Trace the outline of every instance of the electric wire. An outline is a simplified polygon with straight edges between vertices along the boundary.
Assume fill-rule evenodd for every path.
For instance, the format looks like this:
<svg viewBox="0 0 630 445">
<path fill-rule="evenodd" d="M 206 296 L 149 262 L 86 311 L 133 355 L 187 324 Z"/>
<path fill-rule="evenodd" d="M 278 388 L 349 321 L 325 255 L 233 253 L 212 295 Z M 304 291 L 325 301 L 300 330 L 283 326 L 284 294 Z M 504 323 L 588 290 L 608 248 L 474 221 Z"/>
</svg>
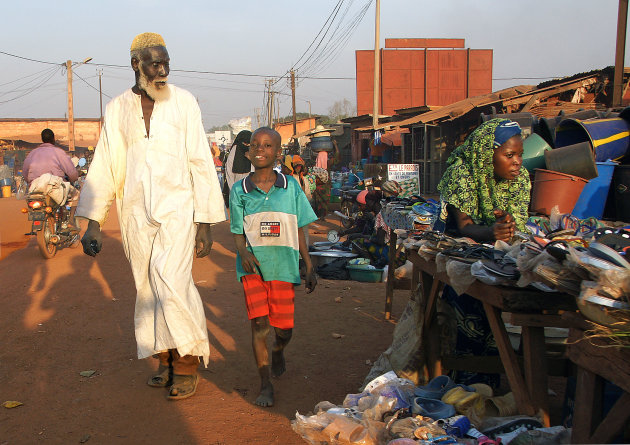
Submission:
<svg viewBox="0 0 630 445">
<path fill-rule="evenodd" d="M 87 85 L 91 88 L 103 95 L 111 99 L 112 99 L 112 96 L 108 95 L 92 85 L 88 82 L 82 77 L 75 72 L 73 72 L 73 75 L 77 77 L 81 80 Z"/>
<path fill-rule="evenodd" d="M 41 82 L 25 92 L 24 93 L 10 99 L 0 101 L 0 104 L 2 104 L 10 102 L 16 100 L 25 96 L 35 91 L 42 86 L 52 78 L 54 74 L 55 74 L 61 69 L 61 65 L 57 69 L 50 73 L 50 75 L 43 80 Z"/>
<path fill-rule="evenodd" d="M 319 36 L 328 22 L 329 22 L 336 10 L 340 7 L 344 0 L 339 0 L 333 9 L 333 10 L 324 23 L 315 37 L 304 52 L 300 57 L 287 72 L 274 83 L 274 85 L 282 78 L 289 74 L 308 52 Z"/>
</svg>

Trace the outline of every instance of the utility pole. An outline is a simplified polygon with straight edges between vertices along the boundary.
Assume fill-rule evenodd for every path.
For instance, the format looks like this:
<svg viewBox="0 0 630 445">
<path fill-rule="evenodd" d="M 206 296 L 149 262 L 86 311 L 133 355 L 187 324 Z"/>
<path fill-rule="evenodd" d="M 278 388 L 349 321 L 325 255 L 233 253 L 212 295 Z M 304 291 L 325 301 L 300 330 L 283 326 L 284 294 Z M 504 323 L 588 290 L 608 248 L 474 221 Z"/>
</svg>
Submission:
<svg viewBox="0 0 630 445">
<path fill-rule="evenodd" d="M 379 106 L 380 76 L 380 0 L 376 0 L 375 29 L 374 67 L 374 74 L 373 97 L 373 127 L 375 131 L 378 124 Z"/>
<path fill-rule="evenodd" d="M 271 79 L 267 79 L 266 81 L 267 83 L 266 87 L 267 91 L 267 111 L 266 109 L 267 115 L 267 126 L 271 126 L 270 125 L 272 119 L 271 110 L 272 106 L 271 89 Z"/>
<path fill-rule="evenodd" d="M 257 125 L 256 129 L 260 127 L 260 119 L 261 115 L 260 114 L 260 110 L 259 108 L 255 108 L 254 111 L 256 115 Z"/>
<path fill-rule="evenodd" d="M 67 77 L 67 92 L 68 96 L 67 100 L 68 104 L 68 148 L 70 153 L 73 153 L 75 148 L 74 133 L 73 101 L 72 82 L 72 63 L 71 59 L 66 61 Z"/>
<path fill-rule="evenodd" d="M 628 0 L 619 0 L 617 34 L 614 79 L 613 92 L 613 107 L 622 107 L 623 86 L 624 68 L 625 43 L 626 39 L 626 32 L 628 9 Z"/>
<path fill-rule="evenodd" d="M 311 116 L 311 102 L 307 100 L 306 102 L 308 103 L 309 107 L 309 119 Z"/>
<path fill-rule="evenodd" d="M 295 72 L 292 68 L 290 72 L 291 76 L 291 84 L 292 98 L 293 120 L 293 137 L 295 137 L 297 133 L 296 111 L 296 107 L 295 86 Z"/>
<path fill-rule="evenodd" d="M 273 120 L 274 98 L 274 91 L 271 90 L 273 79 L 269 79 L 268 82 L 269 82 L 268 89 L 268 120 L 267 120 L 269 128 L 273 128 Z"/>
<path fill-rule="evenodd" d="M 102 79 L 101 81 L 102 75 L 102 70 L 99 69 L 98 73 L 99 79 L 99 96 L 100 114 L 99 135 L 102 128 L 103 123 L 103 119 L 102 88 Z"/>
</svg>

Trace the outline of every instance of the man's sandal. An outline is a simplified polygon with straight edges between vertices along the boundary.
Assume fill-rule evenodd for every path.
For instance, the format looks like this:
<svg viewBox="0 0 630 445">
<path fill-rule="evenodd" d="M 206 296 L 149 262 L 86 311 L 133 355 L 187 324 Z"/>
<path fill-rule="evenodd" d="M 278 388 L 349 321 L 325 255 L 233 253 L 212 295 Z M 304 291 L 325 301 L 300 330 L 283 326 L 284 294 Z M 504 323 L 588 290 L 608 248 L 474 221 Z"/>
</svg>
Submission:
<svg viewBox="0 0 630 445">
<path fill-rule="evenodd" d="M 196 373 L 195 375 L 173 375 L 173 383 L 170 388 L 169 393 L 167 397 L 170 400 L 180 400 L 188 398 L 195 394 L 198 384 L 199 377 Z"/>
<path fill-rule="evenodd" d="M 158 373 L 150 377 L 147 382 L 148 386 L 162 388 L 172 385 L 173 381 L 172 367 L 167 367 L 160 365 L 158 369 Z"/>
</svg>

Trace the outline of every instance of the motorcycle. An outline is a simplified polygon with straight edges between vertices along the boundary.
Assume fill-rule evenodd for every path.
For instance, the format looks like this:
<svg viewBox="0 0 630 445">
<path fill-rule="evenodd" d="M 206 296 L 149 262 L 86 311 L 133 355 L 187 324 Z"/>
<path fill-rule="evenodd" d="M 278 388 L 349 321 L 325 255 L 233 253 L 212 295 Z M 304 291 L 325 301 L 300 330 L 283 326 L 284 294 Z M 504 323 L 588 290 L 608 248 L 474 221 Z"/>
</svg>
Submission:
<svg viewBox="0 0 630 445">
<path fill-rule="evenodd" d="M 59 249 L 77 246 L 80 240 L 80 234 L 76 220 L 70 224 L 70 205 L 64 204 L 60 205 L 53 200 L 48 196 L 41 193 L 28 193 L 26 196 L 27 207 L 22 209 L 22 212 L 28 214 L 28 220 L 32 221 L 31 228 L 31 232 L 24 234 L 27 235 L 36 236 L 37 244 L 41 255 L 46 259 L 50 259 L 54 257 Z M 81 173 L 86 173 L 81 171 L 85 165 L 85 159 L 81 158 L 79 162 L 79 168 Z M 74 186 L 79 189 L 79 180 Z"/>
<path fill-rule="evenodd" d="M 56 254 L 58 249 L 77 245 L 80 240 L 79 230 L 69 225 L 70 205 L 59 205 L 53 201 L 50 197 L 40 193 L 29 193 L 26 198 L 27 208 L 21 210 L 28 215 L 28 220 L 32 221 L 31 232 L 25 234 L 36 236 L 38 248 L 42 256 L 46 259 L 53 258 Z"/>
<path fill-rule="evenodd" d="M 340 217 L 341 225 L 346 229 L 352 227 L 357 216 L 358 209 L 357 196 L 363 189 L 367 190 L 379 190 L 380 188 L 374 184 L 375 180 L 381 181 L 383 179 L 379 177 L 375 178 L 367 178 L 362 180 L 357 177 L 358 181 L 357 186 L 362 187 L 362 189 L 358 189 L 351 186 L 344 186 L 341 190 L 341 194 L 340 211 L 334 211 L 335 214 Z"/>
</svg>

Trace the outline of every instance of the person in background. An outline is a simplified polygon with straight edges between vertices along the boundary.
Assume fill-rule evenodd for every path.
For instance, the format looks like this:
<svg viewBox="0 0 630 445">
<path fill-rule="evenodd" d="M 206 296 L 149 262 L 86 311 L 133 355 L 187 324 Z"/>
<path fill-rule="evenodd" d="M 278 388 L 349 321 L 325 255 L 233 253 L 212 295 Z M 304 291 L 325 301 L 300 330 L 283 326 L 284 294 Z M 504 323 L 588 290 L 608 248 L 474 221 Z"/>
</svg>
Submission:
<svg viewBox="0 0 630 445">
<path fill-rule="evenodd" d="M 281 171 L 284 175 L 290 176 L 293 176 L 293 169 L 292 156 L 290 155 L 285 155 L 284 159 L 283 157 L 283 163 L 282 161 L 280 165 Z"/>
<path fill-rule="evenodd" d="M 241 130 L 238 134 L 232 144 L 226 156 L 224 164 L 224 170 L 225 180 L 222 189 L 226 205 L 229 205 L 229 195 L 234 183 L 235 183 L 246 177 L 254 169 L 246 155 L 249 148 L 249 143 L 252 133 L 248 130 Z"/>
<path fill-rule="evenodd" d="M 226 212 L 197 101 L 191 93 L 167 83 L 170 66 L 170 58 L 162 36 L 155 33 L 144 33 L 135 37 L 130 48 L 131 66 L 135 75 L 135 85 L 115 98 L 107 105 L 103 129 L 82 192 L 77 214 L 89 220 L 82 242 L 85 254 L 95 256 L 100 252 L 103 244 L 101 229 L 112 203 L 116 202 L 123 246 L 131 267 L 137 291 L 134 318 L 138 359 L 155 357 L 159 364 L 158 371 L 146 381 L 149 386 L 167 389 L 167 400 L 183 400 L 195 394 L 199 380 L 198 367 L 201 359 L 208 365 L 210 350 L 204 307 L 192 276 L 193 257 L 203 258 L 209 254 L 213 245 L 211 225 L 226 220 Z"/>
<path fill-rule="evenodd" d="M 53 131 L 49 129 L 44 129 L 41 133 L 42 144 L 29 153 L 23 164 L 22 170 L 24 178 L 30 183 L 35 179 L 46 173 L 66 179 L 70 182 L 75 182 L 78 178 L 78 173 L 71 159 L 65 151 L 60 148 L 55 146 L 55 136 Z"/>
<path fill-rule="evenodd" d="M 314 211 L 320 220 L 324 220 L 328 212 L 328 205 L 330 201 L 331 187 L 328 170 L 315 166 L 311 170 L 315 177 L 315 183 L 316 187 L 312 194 L 313 199 L 311 203 Z"/>
<path fill-rule="evenodd" d="M 298 155 L 293 155 L 292 159 L 293 173 L 293 177 L 297 180 L 310 203 L 312 200 L 312 192 L 314 188 L 310 178 L 307 173 L 305 161 Z"/>
<path fill-rule="evenodd" d="M 66 186 L 68 189 L 67 203 L 71 206 L 68 220 L 70 225 L 77 228 L 74 217 L 79 196 L 79 191 L 71 184 L 78 180 L 79 173 L 72 160 L 66 152 L 60 148 L 55 146 L 55 137 L 54 132 L 50 129 L 44 129 L 41 133 L 42 144 L 29 153 L 23 164 L 22 171 L 22 175 L 31 187 L 34 180 L 47 173 L 59 177 L 68 182 Z"/>
</svg>

